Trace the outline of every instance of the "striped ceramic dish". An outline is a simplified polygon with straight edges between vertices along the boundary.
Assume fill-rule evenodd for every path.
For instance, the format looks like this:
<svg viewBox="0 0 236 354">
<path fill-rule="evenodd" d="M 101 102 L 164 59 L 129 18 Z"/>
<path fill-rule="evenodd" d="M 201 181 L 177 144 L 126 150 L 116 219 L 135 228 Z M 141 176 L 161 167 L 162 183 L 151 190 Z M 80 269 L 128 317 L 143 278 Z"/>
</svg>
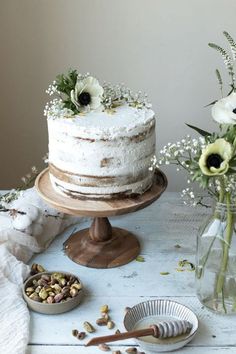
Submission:
<svg viewBox="0 0 236 354">
<path fill-rule="evenodd" d="M 124 325 L 127 331 L 149 327 L 151 324 L 155 324 L 161 321 L 182 320 L 186 320 L 192 324 L 192 328 L 189 333 L 173 338 L 164 339 L 160 340 L 153 337 L 147 337 L 137 338 L 136 341 L 145 352 L 162 352 L 175 350 L 182 347 L 192 340 L 195 335 L 198 328 L 198 320 L 195 314 L 187 307 L 181 304 L 171 300 L 157 299 L 140 303 L 131 308 L 126 314 L 124 320 Z"/>
</svg>

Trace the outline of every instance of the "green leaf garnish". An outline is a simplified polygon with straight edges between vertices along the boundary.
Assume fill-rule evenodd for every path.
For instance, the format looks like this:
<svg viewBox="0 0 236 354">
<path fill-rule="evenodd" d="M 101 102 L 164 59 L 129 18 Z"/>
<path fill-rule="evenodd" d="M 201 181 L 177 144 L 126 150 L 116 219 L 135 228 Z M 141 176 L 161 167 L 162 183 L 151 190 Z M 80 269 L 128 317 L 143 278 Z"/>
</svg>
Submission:
<svg viewBox="0 0 236 354">
<path fill-rule="evenodd" d="M 187 126 L 196 131 L 201 135 L 205 137 L 206 136 L 210 136 L 211 134 L 211 133 L 201 129 L 192 125 L 185 123 Z"/>
<path fill-rule="evenodd" d="M 145 262 L 145 260 L 143 256 L 140 255 L 136 257 L 136 261 L 139 262 Z"/>
</svg>

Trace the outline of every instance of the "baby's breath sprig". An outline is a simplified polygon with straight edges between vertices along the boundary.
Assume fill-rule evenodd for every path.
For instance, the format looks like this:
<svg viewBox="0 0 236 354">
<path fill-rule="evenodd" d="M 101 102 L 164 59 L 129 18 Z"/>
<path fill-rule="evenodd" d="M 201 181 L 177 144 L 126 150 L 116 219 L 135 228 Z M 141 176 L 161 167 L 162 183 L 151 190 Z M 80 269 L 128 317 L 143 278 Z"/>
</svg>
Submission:
<svg viewBox="0 0 236 354">
<path fill-rule="evenodd" d="M 147 95 L 141 92 L 133 92 L 123 84 L 116 85 L 112 85 L 109 83 L 104 83 L 101 87 L 97 80 L 91 77 L 89 73 L 83 75 L 74 70 L 69 70 L 68 75 L 62 74 L 57 76 L 56 80 L 51 83 L 46 91 L 49 96 L 55 96 L 51 101 L 46 104 L 44 111 L 44 115 L 54 118 L 72 118 L 74 115 L 86 113 L 94 109 L 92 104 L 99 98 L 101 104 L 99 107 L 99 112 L 101 109 L 114 114 L 116 106 L 117 107 L 124 104 L 140 109 L 144 107 L 151 108 L 151 104 L 148 100 Z M 91 94 L 98 90 L 98 84 L 103 93 L 93 101 Z M 87 83 L 84 82 L 90 81 L 90 86 L 92 79 L 96 82 L 96 88 L 90 87 L 90 91 Z M 83 87 L 81 89 L 81 82 Z"/>
<path fill-rule="evenodd" d="M 206 150 L 212 149 L 212 145 L 216 146 L 223 143 L 227 145 L 233 146 L 235 139 L 235 129 L 234 126 L 225 131 L 221 130 L 219 134 L 214 133 L 196 138 L 191 138 L 189 134 L 183 139 L 175 143 L 169 143 L 161 149 L 159 159 L 156 156 L 152 158 L 150 170 L 152 170 L 162 165 L 176 165 L 176 171 L 184 170 L 187 172 L 186 179 L 188 187 L 183 190 L 181 194 L 185 204 L 188 204 L 193 206 L 200 205 L 206 206 L 203 200 L 209 196 L 219 201 L 224 200 L 225 193 L 230 193 L 232 200 L 236 200 L 236 158 L 235 151 L 231 152 L 232 156 L 228 162 L 229 166 L 223 173 L 215 174 L 213 173 L 205 174 L 202 169 L 200 163 L 202 156 L 206 154 Z M 207 191 L 207 194 L 194 194 L 194 188 L 195 184 L 198 184 L 203 190 Z M 219 158 L 218 152 L 208 153 L 213 155 L 206 156 L 208 163 L 210 163 L 209 156 L 213 158 Z M 223 161 L 220 156 L 220 163 Z"/>
<path fill-rule="evenodd" d="M 102 103 L 106 111 L 107 110 L 111 110 L 122 104 L 127 103 L 129 106 L 137 108 L 142 108 L 144 107 L 151 108 L 151 104 L 148 100 L 147 95 L 142 93 L 141 91 L 135 93 L 123 84 L 113 85 L 109 83 L 104 83 L 103 86 L 104 91 Z"/>
</svg>

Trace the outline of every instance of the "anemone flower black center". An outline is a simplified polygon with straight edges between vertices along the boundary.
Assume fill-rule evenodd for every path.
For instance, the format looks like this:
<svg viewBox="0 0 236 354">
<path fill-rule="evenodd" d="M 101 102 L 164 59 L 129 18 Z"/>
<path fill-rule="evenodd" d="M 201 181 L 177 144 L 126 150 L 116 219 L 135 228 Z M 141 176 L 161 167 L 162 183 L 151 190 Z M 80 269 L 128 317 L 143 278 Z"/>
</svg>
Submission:
<svg viewBox="0 0 236 354">
<path fill-rule="evenodd" d="M 87 92 L 82 92 L 78 97 L 78 102 L 83 106 L 84 106 L 88 105 L 91 101 L 91 95 Z"/>
<path fill-rule="evenodd" d="M 235 115 L 236 113 L 236 109 L 235 107 L 232 111 Z"/>
<path fill-rule="evenodd" d="M 218 154 L 212 154 L 208 156 L 206 163 L 208 168 L 210 169 L 211 167 L 218 168 L 219 168 L 221 164 L 223 161 L 222 157 Z"/>
</svg>

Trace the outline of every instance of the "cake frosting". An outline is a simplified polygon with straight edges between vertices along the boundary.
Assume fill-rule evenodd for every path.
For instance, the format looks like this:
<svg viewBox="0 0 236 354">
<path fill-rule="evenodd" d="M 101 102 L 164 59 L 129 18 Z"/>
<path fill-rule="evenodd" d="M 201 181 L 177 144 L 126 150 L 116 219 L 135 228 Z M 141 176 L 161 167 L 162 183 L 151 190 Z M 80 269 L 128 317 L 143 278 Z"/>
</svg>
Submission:
<svg viewBox="0 0 236 354">
<path fill-rule="evenodd" d="M 57 191 L 63 192 L 74 197 L 107 198 L 114 196 L 123 195 L 138 194 L 142 193 L 151 186 L 153 177 L 153 172 L 149 170 L 151 157 L 155 154 L 155 121 L 154 112 L 150 109 L 145 108 L 139 109 L 124 105 L 117 108 L 115 112 L 111 114 L 104 112 L 91 112 L 83 116 L 78 115 L 71 118 L 48 118 L 49 148 L 49 157 L 50 177 L 53 184 Z"/>
<path fill-rule="evenodd" d="M 97 80 L 88 74 L 83 76 L 74 71 L 70 71 L 68 76 L 60 75 L 47 91 L 50 95 L 57 93 L 61 98 L 52 100 L 45 108 L 45 113 L 47 117 L 49 141 L 49 173 L 52 184 L 56 191 L 74 198 L 108 199 L 141 194 L 151 187 L 153 180 L 153 171 L 149 169 L 151 163 L 151 159 L 155 153 L 155 115 L 146 101 L 146 95 L 143 99 L 139 94 L 134 94 L 128 89 L 118 85 L 114 86 L 105 85 L 101 86 Z"/>
</svg>

